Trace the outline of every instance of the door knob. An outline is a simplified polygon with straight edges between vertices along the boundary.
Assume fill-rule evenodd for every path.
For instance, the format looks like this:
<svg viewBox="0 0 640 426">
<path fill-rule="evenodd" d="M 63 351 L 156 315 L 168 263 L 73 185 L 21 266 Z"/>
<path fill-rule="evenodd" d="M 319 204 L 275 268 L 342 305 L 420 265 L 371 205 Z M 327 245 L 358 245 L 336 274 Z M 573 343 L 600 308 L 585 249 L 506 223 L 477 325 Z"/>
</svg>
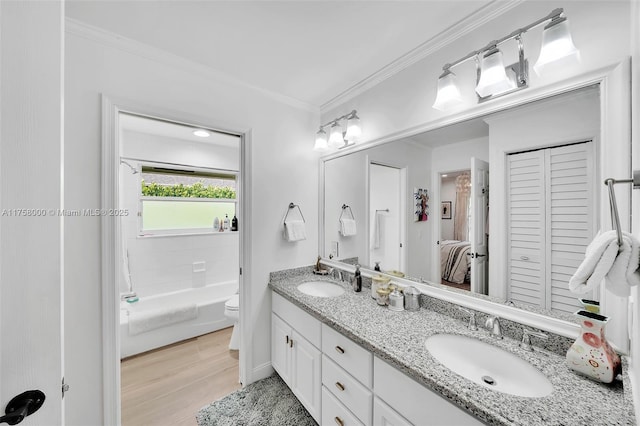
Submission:
<svg viewBox="0 0 640 426">
<path fill-rule="evenodd" d="M 30 390 L 14 397 L 7 405 L 4 416 L 0 417 L 0 423 L 6 423 L 10 425 L 14 425 L 19 423 L 24 420 L 24 418 L 34 413 L 43 405 L 45 398 L 45 394 L 39 390 Z"/>
</svg>

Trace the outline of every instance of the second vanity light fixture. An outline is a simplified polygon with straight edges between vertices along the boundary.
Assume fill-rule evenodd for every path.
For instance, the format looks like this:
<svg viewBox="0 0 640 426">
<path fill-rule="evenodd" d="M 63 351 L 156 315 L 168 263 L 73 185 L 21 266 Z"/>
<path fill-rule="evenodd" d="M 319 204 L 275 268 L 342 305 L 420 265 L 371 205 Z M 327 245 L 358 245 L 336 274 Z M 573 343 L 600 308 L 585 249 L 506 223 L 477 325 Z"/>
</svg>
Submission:
<svg viewBox="0 0 640 426">
<path fill-rule="evenodd" d="M 350 112 L 340 117 L 334 119 L 320 126 L 319 130 L 316 135 L 316 139 L 314 149 L 316 151 L 327 151 L 332 148 L 338 149 L 347 147 L 352 145 L 359 141 L 362 131 L 360 120 L 355 109 Z M 346 119 L 346 129 L 344 132 L 340 122 Z M 328 139 L 327 134 L 323 128 L 330 126 L 329 133 Z"/>
<path fill-rule="evenodd" d="M 566 17 L 562 17 L 563 11 L 562 7 L 553 10 L 550 14 L 498 40 L 493 40 L 479 50 L 474 51 L 459 59 L 443 66 L 443 72 L 438 79 L 436 99 L 433 108 L 444 111 L 462 103 L 463 99 L 455 82 L 455 75 L 450 69 L 470 59 L 476 59 L 476 78 L 477 84 L 475 89 L 479 102 L 484 101 L 522 89 L 528 86 L 528 62 L 525 58 L 522 35 L 531 29 L 549 21 L 543 30 L 541 51 L 534 68 L 538 75 L 547 65 L 560 59 L 571 57 L 579 60 L 579 52 L 573 43 Z M 518 45 L 518 62 L 504 68 L 502 53 L 498 48 L 499 45 L 514 38 Z"/>
</svg>

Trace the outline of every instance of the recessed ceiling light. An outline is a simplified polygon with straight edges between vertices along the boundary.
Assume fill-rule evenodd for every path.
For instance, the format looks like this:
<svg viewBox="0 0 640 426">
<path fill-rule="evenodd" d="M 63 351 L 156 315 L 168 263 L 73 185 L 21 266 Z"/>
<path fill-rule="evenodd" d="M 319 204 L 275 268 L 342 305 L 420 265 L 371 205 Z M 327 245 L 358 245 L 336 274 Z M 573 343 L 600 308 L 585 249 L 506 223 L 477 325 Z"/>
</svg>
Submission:
<svg viewBox="0 0 640 426">
<path fill-rule="evenodd" d="M 441 175 L 443 178 L 449 176 L 447 174 L 443 174 Z"/>
<path fill-rule="evenodd" d="M 202 137 L 209 137 L 210 135 L 210 133 L 204 130 L 200 129 L 196 130 L 194 130 L 193 133 L 195 136 Z"/>
</svg>

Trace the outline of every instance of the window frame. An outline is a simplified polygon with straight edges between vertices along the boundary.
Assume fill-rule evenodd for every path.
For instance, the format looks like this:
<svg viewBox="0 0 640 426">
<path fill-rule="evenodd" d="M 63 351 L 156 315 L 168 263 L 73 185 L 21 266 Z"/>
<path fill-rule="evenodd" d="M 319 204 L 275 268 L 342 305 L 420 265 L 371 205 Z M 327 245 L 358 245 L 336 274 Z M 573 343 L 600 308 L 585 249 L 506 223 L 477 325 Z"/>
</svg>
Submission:
<svg viewBox="0 0 640 426">
<path fill-rule="evenodd" d="M 145 162 L 141 162 L 138 167 L 139 173 L 137 194 L 138 198 L 137 227 L 137 238 L 177 237 L 181 236 L 202 235 L 228 235 L 233 233 L 231 231 L 225 232 L 221 232 L 214 230 L 212 225 L 206 228 L 183 228 L 161 229 L 145 230 L 143 218 L 144 216 L 144 209 L 143 202 L 148 201 L 187 202 L 225 203 L 234 204 L 234 210 L 237 215 L 238 205 L 238 199 L 220 198 L 190 197 L 178 197 L 146 196 L 142 195 L 142 174 L 145 168 L 156 168 L 164 170 L 172 170 L 176 172 L 186 172 L 196 173 L 193 177 L 197 177 L 199 172 L 203 178 L 208 174 L 217 174 L 231 176 L 232 175 L 237 185 L 239 176 L 239 171 L 223 169 L 198 167 L 161 163 Z M 237 197 L 238 191 L 237 186 L 235 189 Z M 157 174 L 163 174 L 159 170 Z M 172 173 L 166 173 L 168 176 Z"/>
</svg>

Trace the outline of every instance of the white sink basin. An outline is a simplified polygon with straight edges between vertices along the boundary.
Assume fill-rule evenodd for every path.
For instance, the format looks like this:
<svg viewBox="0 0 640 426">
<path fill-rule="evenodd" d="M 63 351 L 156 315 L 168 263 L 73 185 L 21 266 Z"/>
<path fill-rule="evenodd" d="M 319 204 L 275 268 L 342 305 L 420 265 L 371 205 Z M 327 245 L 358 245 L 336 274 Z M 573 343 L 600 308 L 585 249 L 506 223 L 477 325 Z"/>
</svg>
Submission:
<svg viewBox="0 0 640 426">
<path fill-rule="evenodd" d="M 549 395 L 553 390 L 553 386 L 544 374 L 526 361 L 511 353 L 492 345 L 476 339 L 464 336 L 451 334 L 436 334 L 426 339 L 425 346 L 438 361 L 454 372 L 474 382 L 493 390 L 518 396 L 529 397 L 543 397 Z"/>
<path fill-rule="evenodd" d="M 336 297 L 342 295 L 345 291 L 341 286 L 325 281 L 308 281 L 297 286 L 298 290 L 305 294 L 316 297 Z"/>
</svg>

